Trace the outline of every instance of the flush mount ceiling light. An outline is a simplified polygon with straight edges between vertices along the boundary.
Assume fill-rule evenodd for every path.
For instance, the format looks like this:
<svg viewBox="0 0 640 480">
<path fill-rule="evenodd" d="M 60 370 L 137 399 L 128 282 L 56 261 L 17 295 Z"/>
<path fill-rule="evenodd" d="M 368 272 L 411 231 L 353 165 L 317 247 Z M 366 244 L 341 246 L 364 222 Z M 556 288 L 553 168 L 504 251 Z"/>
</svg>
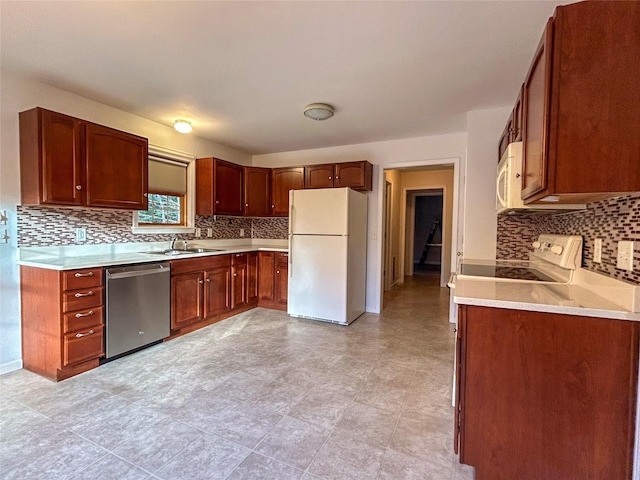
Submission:
<svg viewBox="0 0 640 480">
<path fill-rule="evenodd" d="M 178 132 L 183 133 L 188 133 L 192 131 L 192 126 L 190 122 L 186 120 L 180 119 L 174 121 L 174 127 Z"/>
<path fill-rule="evenodd" d="M 314 120 L 325 120 L 332 117 L 334 114 L 334 109 L 329 105 L 321 103 L 314 103 L 306 106 L 303 112 L 305 116 Z"/>
</svg>

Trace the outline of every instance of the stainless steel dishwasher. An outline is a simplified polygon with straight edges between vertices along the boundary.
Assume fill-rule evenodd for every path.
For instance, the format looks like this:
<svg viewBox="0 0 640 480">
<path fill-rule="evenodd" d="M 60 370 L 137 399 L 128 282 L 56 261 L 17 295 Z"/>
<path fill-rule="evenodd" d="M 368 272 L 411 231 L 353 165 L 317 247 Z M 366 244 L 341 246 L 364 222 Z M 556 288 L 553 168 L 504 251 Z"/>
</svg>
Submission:
<svg viewBox="0 0 640 480">
<path fill-rule="evenodd" d="M 165 262 L 106 268 L 106 360 L 153 343 L 169 336 L 170 330 L 170 263 Z"/>
</svg>

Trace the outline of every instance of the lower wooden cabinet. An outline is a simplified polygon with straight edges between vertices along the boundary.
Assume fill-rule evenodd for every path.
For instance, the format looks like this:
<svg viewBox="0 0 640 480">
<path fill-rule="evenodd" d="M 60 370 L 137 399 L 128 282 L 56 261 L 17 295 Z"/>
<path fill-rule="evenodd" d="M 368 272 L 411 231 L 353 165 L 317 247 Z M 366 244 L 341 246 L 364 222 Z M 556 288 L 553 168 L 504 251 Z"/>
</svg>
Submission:
<svg viewBox="0 0 640 480">
<path fill-rule="evenodd" d="M 248 281 L 247 254 L 245 253 L 232 254 L 232 265 L 231 308 L 236 309 L 246 306 L 248 302 L 248 296 L 247 291 Z"/>
<path fill-rule="evenodd" d="M 61 271 L 21 266 L 22 355 L 24 368 L 57 381 L 99 366 L 99 357 L 104 356 L 104 301 L 103 272 L 102 268 Z"/>
<path fill-rule="evenodd" d="M 257 306 L 259 295 L 258 285 L 259 265 L 259 259 L 258 252 L 247 252 L 247 270 L 248 274 L 247 283 L 247 303 L 252 306 Z"/>
<path fill-rule="evenodd" d="M 458 318 L 455 447 L 459 450 L 460 462 L 475 466 L 475 480 L 602 479 L 631 479 L 635 423 L 635 408 L 637 389 L 639 322 L 461 305 Z"/>
<path fill-rule="evenodd" d="M 259 293 L 258 306 L 263 307 L 286 311 L 287 307 L 288 277 L 288 253 L 280 252 L 259 252 L 259 266 L 258 289 Z"/>
</svg>

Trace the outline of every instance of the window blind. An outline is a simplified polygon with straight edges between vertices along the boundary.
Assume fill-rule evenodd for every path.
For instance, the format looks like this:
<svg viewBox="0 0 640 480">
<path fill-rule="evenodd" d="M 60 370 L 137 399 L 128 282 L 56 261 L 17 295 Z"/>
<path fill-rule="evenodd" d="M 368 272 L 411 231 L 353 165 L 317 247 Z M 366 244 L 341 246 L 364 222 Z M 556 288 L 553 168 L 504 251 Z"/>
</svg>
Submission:
<svg viewBox="0 0 640 480">
<path fill-rule="evenodd" d="M 187 164 L 179 161 L 175 161 L 152 155 L 149 155 L 148 176 L 148 186 L 150 191 L 154 191 L 182 195 L 186 194 L 187 190 Z"/>
</svg>

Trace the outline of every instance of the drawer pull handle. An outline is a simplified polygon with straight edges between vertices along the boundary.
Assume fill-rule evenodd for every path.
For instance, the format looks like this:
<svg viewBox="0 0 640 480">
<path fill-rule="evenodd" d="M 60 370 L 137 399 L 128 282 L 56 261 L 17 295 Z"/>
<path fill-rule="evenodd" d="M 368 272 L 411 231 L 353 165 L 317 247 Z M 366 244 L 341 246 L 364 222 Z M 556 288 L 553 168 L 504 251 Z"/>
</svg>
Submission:
<svg viewBox="0 0 640 480">
<path fill-rule="evenodd" d="M 90 311 L 86 313 L 79 313 L 75 314 L 75 318 L 78 318 L 90 316 L 94 315 L 94 311 L 90 310 L 92 311 Z"/>
<path fill-rule="evenodd" d="M 80 338 L 94 334 L 96 332 L 93 330 L 89 330 L 89 332 L 87 333 L 81 334 L 83 333 L 79 333 L 75 335 L 76 338 Z"/>
<path fill-rule="evenodd" d="M 93 291 L 90 291 L 86 293 L 76 293 L 74 296 L 77 298 L 89 296 L 95 295 Z"/>
<path fill-rule="evenodd" d="M 84 277 L 91 277 L 95 274 L 93 272 L 89 272 L 87 273 L 75 273 L 75 275 L 73 275 L 77 278 Z"/>
</svg>

